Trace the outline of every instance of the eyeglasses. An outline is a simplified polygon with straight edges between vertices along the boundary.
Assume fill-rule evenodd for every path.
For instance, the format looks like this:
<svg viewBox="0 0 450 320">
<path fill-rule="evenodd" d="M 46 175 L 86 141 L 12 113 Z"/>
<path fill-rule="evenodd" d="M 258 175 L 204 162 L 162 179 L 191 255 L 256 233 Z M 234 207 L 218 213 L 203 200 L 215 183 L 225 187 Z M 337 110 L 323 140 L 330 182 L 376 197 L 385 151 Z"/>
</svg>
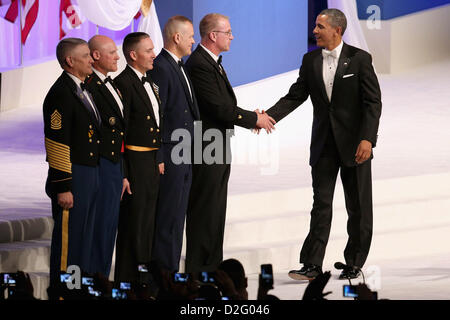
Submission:
<svg viewBox="0 0 450 320">
<path fill-rule="evenodd" d="M 229 37 L 233 36 L 232 35 L 232 31 L 226 31 L 228 32 L 220 31 L 211 31 L 214 32 L 223 33 L 227 35 Z"/>
</svg>

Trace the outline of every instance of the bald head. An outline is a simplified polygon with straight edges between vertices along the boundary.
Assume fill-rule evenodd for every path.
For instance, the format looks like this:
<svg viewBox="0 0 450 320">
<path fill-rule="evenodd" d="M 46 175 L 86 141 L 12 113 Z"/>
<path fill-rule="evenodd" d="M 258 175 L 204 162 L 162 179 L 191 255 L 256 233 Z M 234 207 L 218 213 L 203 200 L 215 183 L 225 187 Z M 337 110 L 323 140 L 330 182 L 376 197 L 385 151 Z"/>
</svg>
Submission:
<svg viewBox="0 0 450 320">
<path fill-rule="evenodd" d="M 105 75 L 110 72 L 114 72 L 117 71 L 117 62 L 119 58 L 117 47 L 113 40 L 106 36 L 100 35 L 96 35 L 90 39 L 88 43 L 91 55 L 94 61 L 93 68 L 99 71 Z"/>
</svg>

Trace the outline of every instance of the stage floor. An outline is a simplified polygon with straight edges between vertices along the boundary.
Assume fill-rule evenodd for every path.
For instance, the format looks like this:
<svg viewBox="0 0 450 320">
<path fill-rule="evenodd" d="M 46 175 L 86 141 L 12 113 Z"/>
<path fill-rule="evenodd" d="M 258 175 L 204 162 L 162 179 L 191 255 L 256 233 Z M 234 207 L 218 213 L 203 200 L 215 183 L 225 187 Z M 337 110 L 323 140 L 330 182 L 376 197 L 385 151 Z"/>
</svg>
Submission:
<svg viewBox="0 0 450 320">
<path fill-rule="evenodd" d="M 450 78 L 448 74 L 450 64 L 449 60 L 394 75 L 379 75 L 382 92 L 383 110 L 380 123 L 378 144 L 374 151 L 373 169 L 374 191 L 374 236 L 371 251 L 365 267 L 366 277 L 382 299 L 450 299 L 450 130 L 448 124 L 450 117 Z M 275 271 L 275 288 L 272 293 L 283 299 L 300 299 L 307 284 L 291 280 L 287 275 L 288 269 L 299 269 L 298 254 L 308 229 L 308 216 L 312 200 L 308 194 L 311 188 L 310 168 L 308 164 L 309 146 L 312 118 L 312 107 L 309 100 L 278 124 L 275 133 L 268 136 L 263 132 L 258 136 L 238 127 L 232 142 L 233 164 L 229 187 L 230 203 L 229 221 L 235 223 L 238 218 L 256 222 L 254 228 L 267 228 L 268 244 L 247 241 L 253 231 L 237 233 L 227 224 L 226 237 L 234 236 L 233 242 L 241 242 L 249 252 L 260 250 L 261 246 L 270 247 L 273 252 L 288 245 L 293 249 L 290 257 L 283 261 L 275 254 L 268 256 L 264 263 L 273 263 Z M 50 203 L 44 191 L 47 168 L 45 157 L 41 105 L 35 105 L 0 113 L 0 220 L 14 220 L 21 217 L 50 216 Z M 252 208 L 251 201 L 264 194 L 289 194 L 297 191 L 305 197 L 299 197 L 298 214 L 305 218 L 298 225 L 298 234 L 289 238 L 281 231 L 262 224 L 258 212 L 236 212 L 239 206 Z M 235 88 L 240 106 L 250 110 L 267 109 L 283 95 L 297 76 L 297 70 L 281 75 Z M 330 239 L 324 263 L 324 270 L 331 270 L 333 275 L 324 291 L 333 291 L 328 299 L 342 299 L 342 285 L 348 282 L 337 280 L 339 272 L 333 268 L 333 263 L 341 259 L 346 240 L 345 222 L 346 216 L 339 179 L 335 197 L 336 207 Z M 249 297 L 253 300 L 256 296 L 259 262 L 261 258 L 244 262 L 249 273 Z M 269 202 L 266 209 L 276 215 L 287 215 L 275 200 Z M 230 246 L 225 258 L 232 257 L 235 246 Z M 274 221 L 272 216 L 266 220 L 268 225 Z M 247 267 L 251 261 L 258 264 Z"/>
</svg>

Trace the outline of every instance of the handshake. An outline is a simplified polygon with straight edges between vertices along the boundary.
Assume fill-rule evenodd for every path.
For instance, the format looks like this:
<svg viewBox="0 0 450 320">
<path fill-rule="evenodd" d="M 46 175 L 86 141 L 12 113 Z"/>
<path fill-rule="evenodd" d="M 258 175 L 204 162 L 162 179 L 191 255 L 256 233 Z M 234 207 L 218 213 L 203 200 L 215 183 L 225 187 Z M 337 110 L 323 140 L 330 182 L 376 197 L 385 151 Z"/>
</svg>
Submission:
<svg viewBox="0 0 450 320">
<path fill-rule="evenodd" d="M 273 118 L 268 115 L 264 110 L 261 113 L 259 109 L 254 110 L 254 111 L 257 115 L 257 117 L 256 128 L 252 129 L 252 132 L 259 134 L 259 133 L 261 129 L 265 129 L 268 134 L 272 132 L 272 130 L 276 130 L 274 126 L 276 122 Z"/>
</svg>

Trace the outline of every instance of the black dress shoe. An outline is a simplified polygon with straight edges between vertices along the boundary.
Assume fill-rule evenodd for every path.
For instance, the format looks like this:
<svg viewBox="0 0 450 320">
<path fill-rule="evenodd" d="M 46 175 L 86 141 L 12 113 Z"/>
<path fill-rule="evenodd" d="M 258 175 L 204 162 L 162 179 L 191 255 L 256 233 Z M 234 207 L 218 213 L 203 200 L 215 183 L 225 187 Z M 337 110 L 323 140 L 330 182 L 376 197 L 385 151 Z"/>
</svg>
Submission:
<svg viewBox="0 0 450 320">
<path fill-rule="evenodd" d="M 320 266 L 314 265 L 306 264 L 299 270 L 292 270 L 288 272 L 289 277 L 295 280 L 312 280 L 322 273 L 322 270 Z"/>
<path fill-rule="evenodd" d="M 339 279 L 344 280 L 351 279 L 355 279 L 359 277 L 361 273 L 360 268 L 356 267 L 350 267 L 352 268 L 347 268 L 342 271 L 339 277 Z"/>
</svg>

